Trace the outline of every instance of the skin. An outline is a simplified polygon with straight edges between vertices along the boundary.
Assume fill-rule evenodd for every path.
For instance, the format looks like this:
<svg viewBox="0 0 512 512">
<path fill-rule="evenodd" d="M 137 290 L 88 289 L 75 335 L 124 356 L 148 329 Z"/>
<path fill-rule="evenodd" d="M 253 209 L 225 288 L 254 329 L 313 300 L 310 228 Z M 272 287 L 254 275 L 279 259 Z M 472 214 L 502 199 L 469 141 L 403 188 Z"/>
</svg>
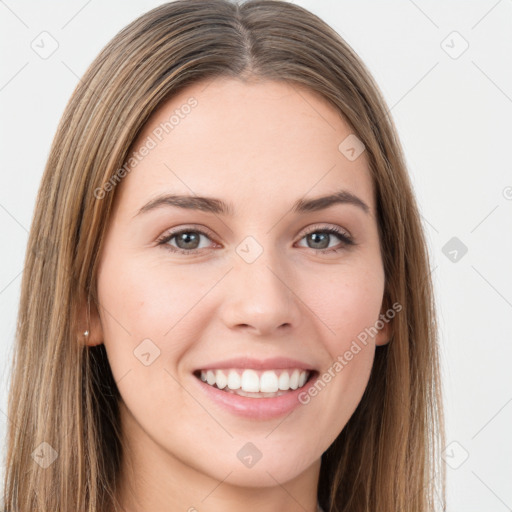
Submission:
<svg viewBox="0 0 512 512">
<path fill-rule="evenodd" d="M 375 324 L 383 310 L 384 279 L 371 177 L 365 151 L 354 162 L 346 158 L 337 147 L 352 132 L 336 110 L 317 94 L 282 82 L 218 79 L 196 83 L 162 105 L 151 117 L 133 147 L 139 149 L 153 130 L 193 96 L 199 104 L 117 184 L 114 206 L 100 260 L 98 276 L 99 311 L 93 311 L 89 344 L 104 343 L 121 396 L 120 413 L 126 450 L 118 496 L 126 512 L 183 510 L 188 511 L 315 511 L 321 455 L 338 436 L 359 403 L 368 382 L 376 346 L 389 342 L 389 323 L 308 403 L 295 409 L 289 416 L 271 420 L 246 420 L 219 407 L 202 393 L 192 372 L 202 364 L 245 354 L 262 359 L 277 356 L 293 357 L 310 363 L 322 374 L 347 350 L 360 332 Z M 227 216 L 169 206 L 136 215 L 142 206 L 162 192 L 217 197 L 233 204 L 235 215 Z M 355 194 L 369 206 L 368 214 L 353 204 L 337 204 L 321 211 L 294 214 L 290 209 L 297 199 L 323 196 L 341 188 Z M 206 230 L 196 255 L 174 253 L 155 241 L 173 228 L 186 228 L 197 237 L 197 227 Z M 323 228 L 336 226 L 353 238 L 355 245 L 346 245 L 335 235 L 328 235 L 324 246 L 305 237 L 310 230 L 320 236 Z M 160 349 L 160 355 L 147 367 L 134 356 L 134 350 L 148 337 Z M 252 264 L 240 257 L 235 248 L 249 235 L 264 249 Z M 264 456 L 251 468 L 245 467 L 235 455 L 248 442 L 255 444 Z M 166 245 L 191 251 L 174 237 Z M 320 253 L 328 245 L 339 252 Z"/>
</svg>

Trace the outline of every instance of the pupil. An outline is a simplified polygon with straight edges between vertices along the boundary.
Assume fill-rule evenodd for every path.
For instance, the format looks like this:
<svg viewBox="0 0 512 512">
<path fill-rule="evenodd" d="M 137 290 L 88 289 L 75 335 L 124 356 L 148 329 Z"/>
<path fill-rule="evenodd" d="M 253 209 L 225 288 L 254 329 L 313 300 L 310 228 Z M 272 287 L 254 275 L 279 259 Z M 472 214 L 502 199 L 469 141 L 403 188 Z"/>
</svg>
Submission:
<svg viewBox="0 0 512 512">
<path fill-rule="evenodd" d="M 191 235 L 189 234 L 194 232 L 186 232 L 188 233 L 183 233 L 177 237 L 177 243 L 178 247 L 188 249 L 192 248 L 196 248 L 199 238 L 196 233 Z M 181 245 L 182 241 L 185 245 L 183 246 Z"/>
<path fill-rule="evenodd" d="M 328 235 L 329 234 L 325 233 L 320 234 L 314 233 L 310 235 L 309 234 L 310 240 L 311 241 L 312 239 L 313 243 L 322 243 L 322 240 L 318 240 L 319 237 L 323 237 L 323 242 L 327 242 L 327 244 L 323 243 L 322 247 L 313 247 L 315 248 L 319 248 L 323 249 L 328 247 Z"/>
</svg>

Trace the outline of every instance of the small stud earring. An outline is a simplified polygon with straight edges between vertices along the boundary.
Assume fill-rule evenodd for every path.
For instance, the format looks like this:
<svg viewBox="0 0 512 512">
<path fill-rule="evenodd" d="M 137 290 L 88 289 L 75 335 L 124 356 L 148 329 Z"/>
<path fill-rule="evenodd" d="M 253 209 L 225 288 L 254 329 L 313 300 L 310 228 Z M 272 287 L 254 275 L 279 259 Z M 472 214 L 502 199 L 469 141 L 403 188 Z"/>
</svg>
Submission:
<svg viewBox="0 0 512 512">
<path fill-rule="evenodd" d="M 89 335 L 89 331 L 87 330 L 82 334 L 86 337 L 90 336 Z"/>
</svg>

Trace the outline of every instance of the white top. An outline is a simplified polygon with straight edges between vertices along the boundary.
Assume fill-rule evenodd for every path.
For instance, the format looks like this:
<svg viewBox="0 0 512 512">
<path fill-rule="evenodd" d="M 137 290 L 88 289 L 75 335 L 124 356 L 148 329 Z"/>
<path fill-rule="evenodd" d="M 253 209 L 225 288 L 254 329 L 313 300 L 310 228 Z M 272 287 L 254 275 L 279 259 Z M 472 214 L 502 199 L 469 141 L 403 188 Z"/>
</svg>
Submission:
<svg viewBox="0 0 512 512">
<path fill-rule="evenodd" d="M 317 511 L 315 512 L 324 512 L 324 511 L 318 502 L 317 503 Z"/>
</svg>

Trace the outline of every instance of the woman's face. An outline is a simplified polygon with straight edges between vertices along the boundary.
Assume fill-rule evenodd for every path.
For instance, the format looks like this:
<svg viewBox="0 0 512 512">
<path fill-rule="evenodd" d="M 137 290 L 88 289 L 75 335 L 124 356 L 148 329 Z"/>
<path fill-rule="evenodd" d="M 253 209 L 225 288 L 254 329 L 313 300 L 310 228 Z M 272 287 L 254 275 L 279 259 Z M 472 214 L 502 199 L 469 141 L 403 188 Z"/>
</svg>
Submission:
<svg viewBox="0 0 512 512">
<path fill-rule="evenodd" d="M 249 487 L 272 486 L 318 472 L 321 455 L 337 437 L 357 407 L 369 379 L 376 344 L 388 342 L 388 325 L 362 343 L 365 333 L 378 322 L 385 288 L 372 186 L 366 154 L 336 110 L 314 93 L 279 82 L 244 83 L 233 79 L 218 79 L 192 85 L 156 110 L 134 145 L 130 168 L 115 189 L 116 199 L 100 262 L 98 281 L 101 326 L 96 338 L 103 341 L 122 398 L 121 411 L 123 434 L 136 462 L 135 470 L 158 479 L 170 474 L 190 479 L 208 479 Z M 245 389 L 282 390 L 280 397 L 241 396 L 233 391 L 240 384 Z M 317 199 L 336 194 L 339 201 Z"/>
</svg>

